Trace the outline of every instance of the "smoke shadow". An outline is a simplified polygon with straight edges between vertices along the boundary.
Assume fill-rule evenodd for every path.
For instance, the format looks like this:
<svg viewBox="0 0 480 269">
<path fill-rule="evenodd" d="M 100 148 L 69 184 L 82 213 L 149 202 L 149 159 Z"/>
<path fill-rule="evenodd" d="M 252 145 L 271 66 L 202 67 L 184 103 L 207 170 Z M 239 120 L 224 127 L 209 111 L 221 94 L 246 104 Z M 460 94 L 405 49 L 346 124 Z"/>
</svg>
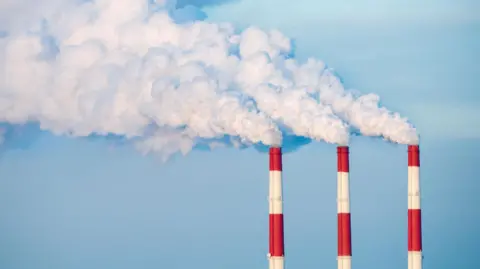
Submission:
<svg viewBox="0 0 480 269">
<path fill-rule="evenodd" d="M 181 24 L 188 23 L 194 21 L 202 21 L 207 18 L 207 14 L 203 10 L 203 8 L 211 6 L 217 6 L 237 2 L 241 0 L 178 0 L 176 4 L 175 9 L 169 12 L 171 17 L 177 24 Z"/>
<path fill-rule="evenodd" d="M 234 137 L 228 136 L 224 136 L 224 137 L 210 141 L 206 140 L 196 145 L 192 150 L 199 151 L 205 151 L 209 152 L 214 150 L 216 148 L 210 146 L 210 142 L 214 142 L 219 144 L 225 148 L 234 148 L 239 150 L 243 150 L 252 148 L 261 153 L 268 153 L 271 146 L 260 143 L 255 144 L 251 145 L 240 144 L 240 141 Z M 286 154 L 294 152 L 298 150 L 305 145 L 310 144 L 313 140 L 309 138 L 300 136 L 290 135 L 284 135 L 283 138 L 282 148 L 282 152 Z"/>
<path fill-rule="evenodd" d="M 223 137 L 214 139 L 200 139 L 197 143 L 191 150 L 193 152 L 197 151 L 204 152 L 211 152 L 216 149 L 225 148 L 240 150 L 252 149 L 252 148 L 261 153 L 268 153 L 271 146 L 260 143 L 250 145 L 242 143 L 239 138 L 234 136 L 224 135 Z M 79 138 L 92 142 L 107 142 L 111 145 L 116 147 L 129 146 L 133 145 L 135 143 L 135 139 L 129 139 L 123 136 L 111 134 L 105 135 L 93 134 L 86 137 Z M 313 140 L 309 138 L 300 136 L 290 135 L 283 135 L 282 153 L 286 154 L 295 152 L 305 145 L 310 144 Z M 176 159 L 184 155 L 180 152 L 176 152 L 169 156 L 168 159 Z M 154 151 L 150 153 L 146 155 L 156 155 Z"/>
<path fill-rule="evenodd" d="M 0 158 L 6 151 L 19 150 L 29 150 L 36 141 L 44 134 L 51 134 L 53 133 L 41 129 L 39 123 L 29 123 L 20 125 L 4 123 L 0 123 Z M 132 145 L 132 140 L 130 140 L 126 137 L 112 134 L 93 134 L 88 136 L 82 137 L 67 135 L 60 135 L 63 137 L 80 140 L 84 140 L 88 142 L 106 142 L 111 146 L 119 147 Z"/>
<path fill-rule="evenodd" d="M 310 144 L 313 140 L 311 139 L 306 137 L 290 135 L 283 136 L 282 153 L 286 154 L 295 152 L 305 145 Z M 259 152 L 264 153 L 266 153 L 270 150 L 268 149 L 272 146 L 261 144 L 256 144 L 252 146 Z"/>
<path fill-rule="evenodd" d="M 268 153 L 271 146 L 260 143 L 250 145 L 246 144 L 242 144 L 238 137 L 225 135 L 224 137 L 213 139 L 208 139 L 197 141 L 197 144 L 192 148 L 191 152 L 212 152 L 218 149 L 229 149 L 242 150 L 253 149 L 262 154 Z M 299 136 L 291 135 L 285 135 L 284 133 L 283 140 L 282 149 L 282 153 L 287 154 L 295 152 L 305 145 L 310 144 L 313 140 L 309 138 Z M 182 152 L 177 152 L 168 156 L 168 158 L 162 158 L 162 163 L 168 163 L 173 162 L 185 156 Z M 155 152 L 150 152 L 145 154 L 154 157 L 159 157 Z M 220 146 L 211 146 L 217 144 Z"/>
<path fill-rule="evenodd" d="M 74 137 L 77 139 L 85 140 L 91 142 L 108 142 L 115 145 L 116 146 L 121 146 L 129 144 L 133 140 L 130 140 L 124 136 L 112 134 L 95 134 L 95 133 L 89 135 L 85 137 Z"/>
<path fill-rule="evenodd" d="M 216 6 L 233 3 L 241 1 L 239 0 L 177 0 L 176 4 L 176 8 L 183 8 L 187 6 L 192 6 L 200 8 L 211 6 Z"/>
<path fill-rule="evenodd" d="M 2 143 L 0 143 L 0 155 L 10 150 L 25 150 L 29 149 L 36 140 L 40 137 L 43 132 L 40 128 L 38 124 L 30 123 L 25 124 L 21 125 L 17 125 L 4 123 L 0 123 L 0 138 L 2 139 Z"/>
<path fill-rule="evenodd" d="M 6 151 L 13 150 L 28 150 L 42 134 L 48 131 L 42 131 L 38 123 L 30 123 L 22 125 L 16 125 L 12 124 L 0 123 L 0 158 Z M 238 137 L 226 135 L 222 137 L 213 139 L 206 139 L 196 140 L 197 144 L 190 151 L 194 151 L 211 152 L 217 149 L 226 148 L 240 150 L 253 149 L 260 153 L 268 153 L 270 146 L 262 143 L 252 144 L 244 144 Z M 124 136 L 112 134 L 92 134 L 84 137 L 66 136 L 73 139 L 77 139 L 95 143 L 96 142 L 105 142 L 110 146 L 117 148 L 124 147 L 133 147 L 137 138 L 128 138 Z M 313 140 L 309 138 L 288 133 L 284 130 L 283 135 L 282 152 L 286 154 L 292 153 L 297 151 L 301 148 L 313 142 Z M 351 139 L 350 143 L 355 143 L 357 137 L 366 138 L 372 140 L 381 140 L 386 143 L 391 144 L 397 144 L 387 140 L 381 136 L 370 136 L 366 137 L 357 129 L 351 127 L 350 132 Z M 176 152 L 169 156 L 166 161 L 183 157 L 185 155 L 181 152 Z M 145 155 L 157 155 L 154 151 Z"/>
</svg>

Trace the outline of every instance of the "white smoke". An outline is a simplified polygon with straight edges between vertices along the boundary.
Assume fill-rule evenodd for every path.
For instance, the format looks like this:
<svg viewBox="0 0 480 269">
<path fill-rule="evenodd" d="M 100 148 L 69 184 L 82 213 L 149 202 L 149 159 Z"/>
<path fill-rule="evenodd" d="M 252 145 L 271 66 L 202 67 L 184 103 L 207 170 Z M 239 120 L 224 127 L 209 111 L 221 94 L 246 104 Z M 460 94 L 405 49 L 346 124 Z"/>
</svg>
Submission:
<svg viewBox="0 0 480 269">
<path fill-rule="evenodd" d="M 350 125 L 359 130 L 362 135 L 369 136 L 381 136 L 390 141 L 402 144 L 418 144 L 418 135 L 415 128 L 410 124 L 406 118 L 400 116 L 399 113 L 389 111 L 388 109 L 380 105 L 380 96 L 373 94 L 362 95 L 353 91 L 346 91 L 338 77 L 336 77 L 330 69 L 326 68 L 324 64 L 313 59 L 309 59 L 306 63 L 301 66 L 292 61 L 293 70 L 297 84 L 308 85 L 309 92 L 318 94 L 319 98 L 322 102 L 331 106 L 335 114 L 344 120 Z"/>
<path fill-rule="evenodd" d="M 289 57 L 292 51 L 291 41 L 278 31 L 266 32 L 253 27 L 238 34 L 229 24 L 216 24 L 200 21 L 178 24 L 173 20 L 175 1 L 156 1 L 156 13 L 151 10 L 152 2 L 137 0 L 124 0 L 66 1 L 61 4 L 54 0 L 49 0 L 49 9 L 27 28 L 14 23 L 5 25 L 16 25 L 0 43 L 0 122 L 15 124 L 38 122 L 41 127 L 54 133 L 81 136 L 114 134 L 132 139 L 141 150 L 159 152 L 167 156 L 178 151 L 186 153 L 197 145 L 205 144 L 213 147 L 221 143 L 248 145 L 259 143 L 274 145 L 282 143 L 282 132 L 338 144 L 347 144 L 352 126 L 366 135 L 381 136 L 398 143 L 409 143 L 417 141 L 415 129 L 404 119 L 378 106 L 378 98 L 374 95 L 356 96 L 346 91 L 336 77 L 320 61 L 310 60 L 302 65 Z"/>
</svg>

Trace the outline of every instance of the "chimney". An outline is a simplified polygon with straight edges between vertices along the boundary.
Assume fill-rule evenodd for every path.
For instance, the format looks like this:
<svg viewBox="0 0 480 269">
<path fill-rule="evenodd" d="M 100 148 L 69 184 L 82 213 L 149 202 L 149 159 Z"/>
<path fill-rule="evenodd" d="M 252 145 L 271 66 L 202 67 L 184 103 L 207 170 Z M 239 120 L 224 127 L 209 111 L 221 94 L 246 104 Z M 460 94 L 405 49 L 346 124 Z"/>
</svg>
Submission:
<svg viewBox="0 0 480 269">
<path fill-rule="evenodd" d="M 420 168 L 419 145 L 409 145 L 408 148 L 408 269 L 422 269 L 422 244 L 421 221 L 420 192 L 420 179 L 419 172 Z"/>
<path fill-rule="evenodd" d="M 269 151 L 270 164 L 269 187 L 269 256 L 268 254 L 269 262 L 269 269 L 284 269 L 284 231 L 283 222 L 282 177 L 282 152 L 280 147 L 271 147 Z"/>
<path fill-rule="evenodd" d="M 351 258 L 352 254 L 351 241 L 351 229 L 349 189 L 349 146 L 338 146 L 337 149 L 338 164 L 337 183 L 337 201 L 338 223 L 338 269 L 351 269 Z"/>
</svg>

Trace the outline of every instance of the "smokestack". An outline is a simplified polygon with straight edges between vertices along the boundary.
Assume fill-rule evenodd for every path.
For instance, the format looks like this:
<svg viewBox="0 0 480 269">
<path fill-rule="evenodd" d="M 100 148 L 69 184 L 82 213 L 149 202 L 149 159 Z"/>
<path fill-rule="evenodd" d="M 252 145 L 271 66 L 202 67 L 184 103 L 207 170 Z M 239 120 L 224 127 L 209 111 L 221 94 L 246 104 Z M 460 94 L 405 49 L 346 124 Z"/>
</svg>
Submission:
<svg viewBox="0 0 480 269">
<path fill-rule="evenodd" d="M 280 147 L 271 147 L 269 151 L 270 164 L 269 193 L 269 269 L 284 269 L 284 239 L 283 222 L 282 177 L 282 152 Z"/>
<path fill-rule="evenodd" d="M 339 146 L 337 149 L 338 164 L 337 185 L 337 199 L 338 221 L 338 269 L 351 269 L 351 258 L 352 254 L 351 243 L 351 224 L 350 213 L 349 190 L 349 146 Z"/>
<path fill-rule="evenodd" d="M 419 147 L 418 145 L 409 145 L 408 148 L 408 269 L 422 269 L 422 245 L 421 222 L 420 191 L 420 179 L 419 172 L 420 168 Z"/>
</svg>

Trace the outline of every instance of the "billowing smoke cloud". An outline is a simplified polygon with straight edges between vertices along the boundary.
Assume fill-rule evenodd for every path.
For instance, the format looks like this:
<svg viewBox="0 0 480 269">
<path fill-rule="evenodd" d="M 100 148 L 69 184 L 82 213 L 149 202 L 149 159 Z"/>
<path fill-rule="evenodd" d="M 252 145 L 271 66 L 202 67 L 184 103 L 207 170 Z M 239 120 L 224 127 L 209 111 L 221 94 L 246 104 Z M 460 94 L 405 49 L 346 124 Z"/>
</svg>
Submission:
<svg viewBox="0 0 480 269">
<path fill-rule="evenodd" d="M 352 130 L 370 136 L 381 136 L 396 143 L 414 143 L 418 140 L 415 130 L 405 119 L 380 106 L 376 95 L 360 95 L 345 90 L 339 80 L 322 62 L 311 59 L 302 64 L 293 59 L 291 41 L 278 31 L 266 32 L 252 26 L 239 34 L 231 25 L 209 23 L 202 21 L 178 22 L 179 14 L 184 17 L 186 13 L 175 9 L 175 1 L 107 0 L 83 1 L 51 1 L 48 10 L 27 26 L 6 23 L 17 26 L 0 39 L 0 122 L 12 124 L 38 123 L 42 129 L 61 135 L 81 136 L 98 135 L 118 135 L 132 140 L 140 150 L 159 152 L 166 156 L 179 151 L 186 153 L 198 145 L 249 145 L 261 143 L 265 145 L 281 145 L 283 135 L 300 136 L 336 144 L 347 144 Z"/>
</svg>

